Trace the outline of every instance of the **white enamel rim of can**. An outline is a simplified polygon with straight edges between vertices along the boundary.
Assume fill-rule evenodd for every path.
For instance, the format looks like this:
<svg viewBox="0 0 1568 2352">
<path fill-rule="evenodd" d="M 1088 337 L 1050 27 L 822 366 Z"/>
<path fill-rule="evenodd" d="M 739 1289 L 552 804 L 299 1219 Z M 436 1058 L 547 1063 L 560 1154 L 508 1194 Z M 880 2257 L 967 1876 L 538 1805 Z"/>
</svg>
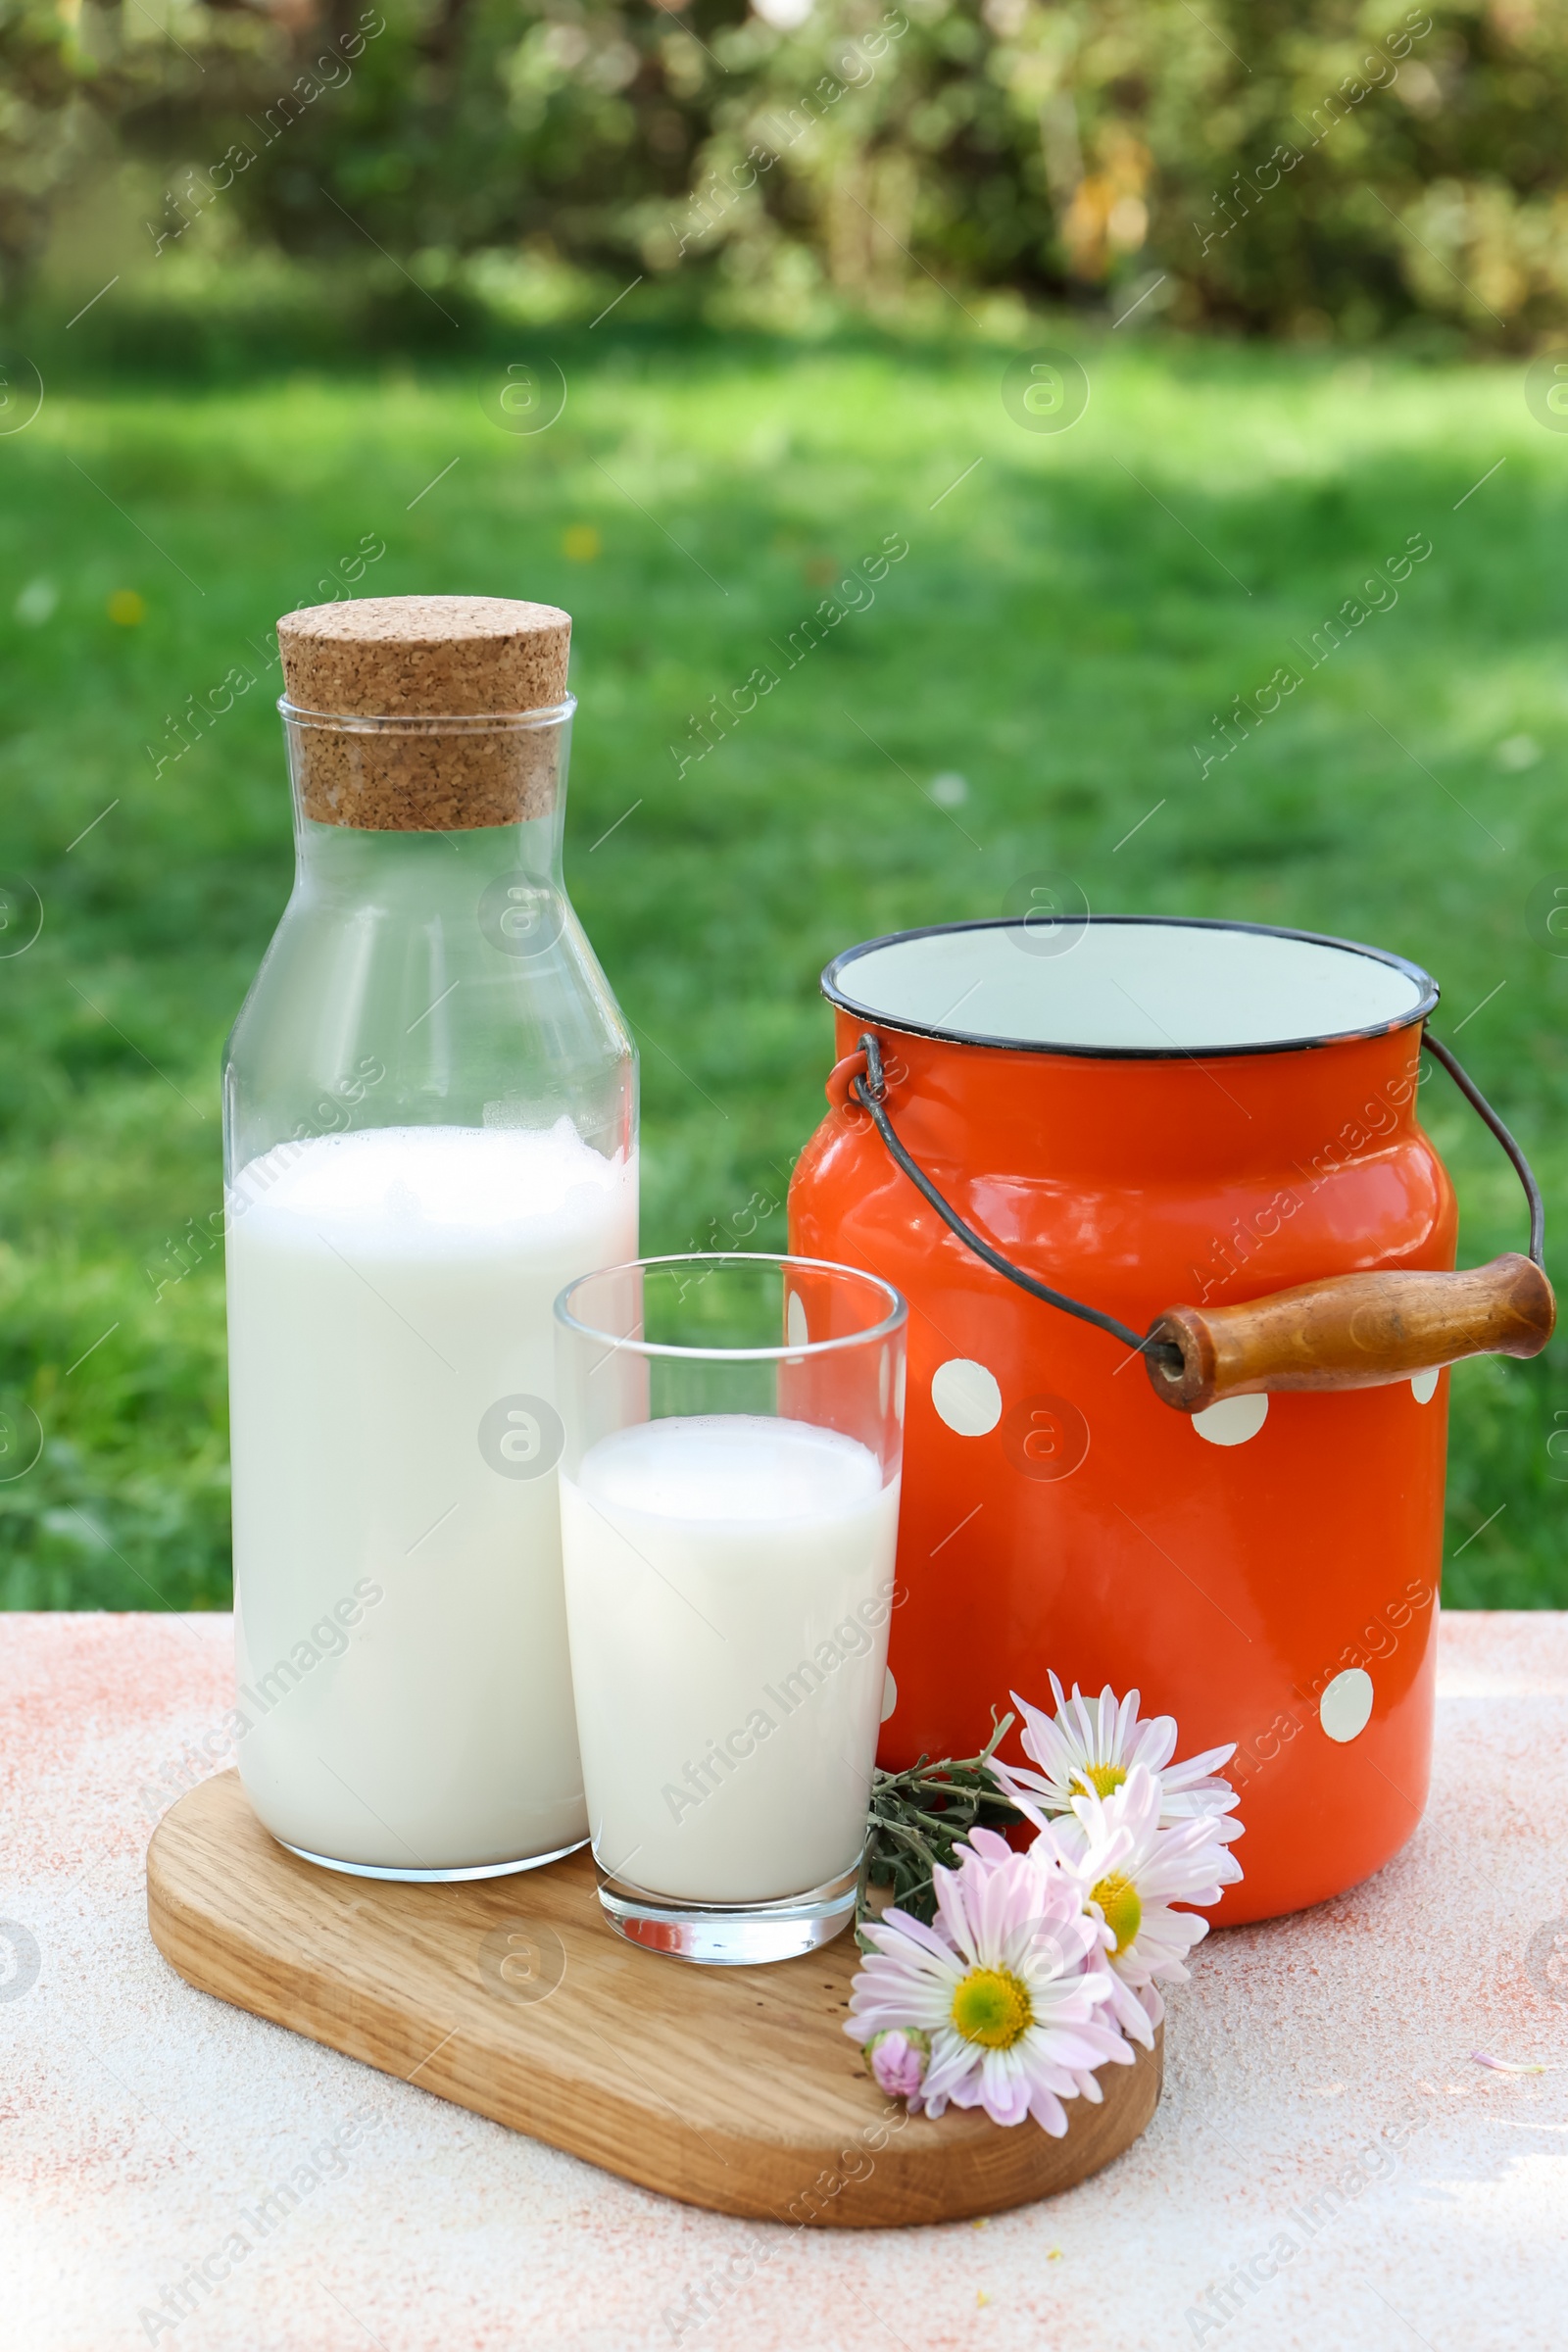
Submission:
<svg viewBox="0 0 1568 2352">
<path fill-rule="evenodd" d="M 912 1034 L 962 1044 L 1107 1058 L 1203 1057 L 1287 1051 L 1380 1034 L 1420 1023 L 1439 1002 L 1438 984 L 1424 969 L 1389 952 L 1324 935 L 1218 920 L 1085 913 L 1042 925 L 1031 918 L 1004 916 L 888 935 L 847 950 L 825 968 L 820 983 L 827 1000 L 858 1018 Z"/>
</svg>

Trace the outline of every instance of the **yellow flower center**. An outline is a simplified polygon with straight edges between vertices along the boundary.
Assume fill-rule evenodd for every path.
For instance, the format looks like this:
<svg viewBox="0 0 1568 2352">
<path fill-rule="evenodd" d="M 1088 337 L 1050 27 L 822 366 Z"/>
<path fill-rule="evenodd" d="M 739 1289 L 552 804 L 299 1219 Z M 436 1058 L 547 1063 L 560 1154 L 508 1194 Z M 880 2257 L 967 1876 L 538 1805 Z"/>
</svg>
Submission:
<svg viewBox="0 0 1568 2352">
<path fill-rule="evenodd" d="M 1127 1775 L 1124 1769 L 1114 1764 L 1100 1764 L 1083 1767 L 1074 1774 L 1075 1779 L 1091 1788 L 1103 1799 L 1126 1782 Z"/>
<path fill-rule="evenodd" d="M 1136 1939 L 1141 1926 L 1142 1912 L 1141 1899 L 1133 1883 L 1120 1873 L 1112 1873 L 1096 1884 L 1092 1890 L 1092 1898 L 1099 1906 L 1115 1939 L 1111 1949 L 1111 1957 L 1120 1954 Z"/>
<path fill-rule="evenodd" d="M 951 2011 L 954 2027 L 966 2039 L 992 2049 L 1009 2049 L 1033 2024 L 1033 2008 L 1026 1985 L 1009 1971 L 979 1968 L 970 1971 L 956 1987 Z"/>
</svg>

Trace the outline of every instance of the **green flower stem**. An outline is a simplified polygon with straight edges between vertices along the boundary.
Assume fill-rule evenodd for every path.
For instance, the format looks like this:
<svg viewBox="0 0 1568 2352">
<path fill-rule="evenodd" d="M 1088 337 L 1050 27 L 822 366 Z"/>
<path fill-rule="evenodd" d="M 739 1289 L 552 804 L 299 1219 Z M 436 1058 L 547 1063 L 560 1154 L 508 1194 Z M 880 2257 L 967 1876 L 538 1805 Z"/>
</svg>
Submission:
<svg viewBox="0 0 1568 2352">
<path fill-rule="evenodd" d="M 973 1757 L 933 1761 L 923 1754 L 912 1767 L 894 1773 L 875 1770 L 868 1807 L 867 1838 L 857 1908 L 857 1936 L 864 1949 L 866 1940 L 861 1931 L 870 1913 L 870 1887 L 889 1886 L 897 1907 L 929 1925 L 935 1914 L 934 1869 L 956 1867 L 957 1843 L 976 1826 L 1003 1828 L 1021 1815 L 996 1777 L 992 1756 L 1015 1719 L 1010 1713 L 998 1721 L 993 1709 L 993 1732 L 982 1749 Z"/>
</svg>

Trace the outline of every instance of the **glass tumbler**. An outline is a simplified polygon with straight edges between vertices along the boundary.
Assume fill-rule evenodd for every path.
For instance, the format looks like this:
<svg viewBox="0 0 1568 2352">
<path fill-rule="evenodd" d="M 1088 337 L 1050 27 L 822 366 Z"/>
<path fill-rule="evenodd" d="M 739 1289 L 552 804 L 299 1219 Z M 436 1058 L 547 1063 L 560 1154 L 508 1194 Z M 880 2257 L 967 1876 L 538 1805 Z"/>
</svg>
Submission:
<svg viewBox="0 0 1568 2352">
<path fill-rule="evenodd" d="M 561 1474 L 562 1532 L 571 1671 L 600 1899 L 613 1928 L 648 1948 L 700 1962 L 741 1964 L 788 1958 L 834 1938 L 853 1915 L 885 1687 L 902 1457 L 906 1304 L 892 1287 L 859 1271 L 804 1258 L 733 1253 L 655 1258 L 581 1277 L 557 1301 L 558 1389 L 565 1430 Z"/>
</svg>

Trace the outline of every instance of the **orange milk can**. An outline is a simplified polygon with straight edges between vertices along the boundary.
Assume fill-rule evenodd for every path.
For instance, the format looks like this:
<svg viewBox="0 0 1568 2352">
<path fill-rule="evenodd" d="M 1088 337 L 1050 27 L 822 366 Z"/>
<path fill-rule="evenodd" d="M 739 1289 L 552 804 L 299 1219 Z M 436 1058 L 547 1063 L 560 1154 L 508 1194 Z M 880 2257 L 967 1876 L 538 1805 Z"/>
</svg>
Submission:
<svg viewBox="0 0 1568 2352">
<path fill-rule="evenodd" d="M 822 977 L 838 1027 L 829 1114 L 800 1158 L 790 1194 L 791 1250 L 864 1268 L 898 1286 L 910 1304 L 899 1576 L 880 1763 L 973 1752 L 1011 1690 L 1049 1704 L 1048 1667 L 1088 1690 L 1140 1689 L 1145 1712 L 1176 1715 L 1183 1754 L 1232 1740 L 1247 1835 L 1217 1917 L 1240 1923 L 1311 1905 L 1360 1881 L 1399 1849 L 1419 1820 L 1429 1784 L 1449 1362 L 1471 1352 L 1538 1353 L 1552 1329 L 1539 1196 L 1519 1149 L 1426 1025 L 1440 993 L 1428 974 L 1393 954 L 1313 935 L 1233 923 L 1101 916 L 966 922 L 871 941 L 839 956 Z M 1454 1273 L 1457 1216 L 1451 1183 L 1416 1113 L 1423 1046 L 1447 1068 L 1513 1157 L 1531 1200 L 1531 1252 Z"/>
</svg>

